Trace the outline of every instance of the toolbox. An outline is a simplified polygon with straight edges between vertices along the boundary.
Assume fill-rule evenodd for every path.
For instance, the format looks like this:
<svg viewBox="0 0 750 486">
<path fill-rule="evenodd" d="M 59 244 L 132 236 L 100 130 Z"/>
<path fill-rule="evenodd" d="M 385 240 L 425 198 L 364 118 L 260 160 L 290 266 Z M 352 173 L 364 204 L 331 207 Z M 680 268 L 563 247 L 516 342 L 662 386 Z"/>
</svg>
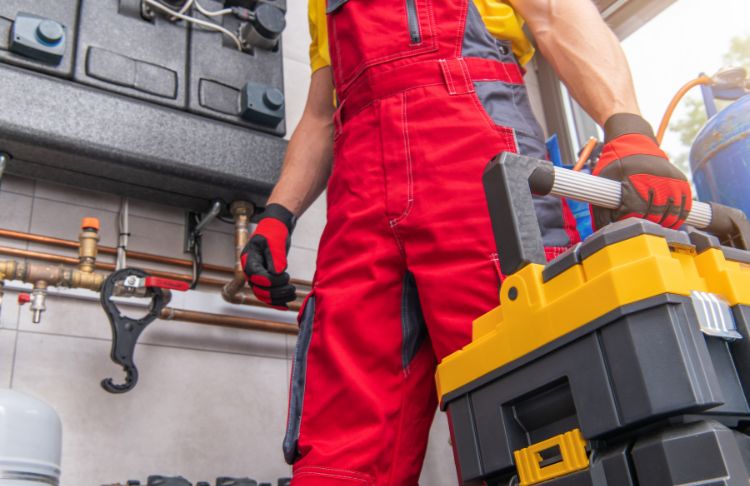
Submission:
<svg viewBox="0 0 750 486">
<path fill-rule="evenodd" d="M 674 231 L 645 220 L 630 219 L 608 225 L 547 264 L 531 200 L 531 192 L 564 195 L 599 189 L 597 178 L 553 168 L 550 163 L 506 153 L 492 161 L 485 172 L 484 183 L 502 267 L 507 274 L 500 292 L 500 305 L 474 321 L 472 343 L 441 361 L 436 378 L 442 408 L 448 415 L 460 484 L 641 486 L 694 485 L 747 485 L 750 480 L 750 437 L 743 432 L 750 422 L 750 252 L 726 244 L 747 248 L 748 223 L 741 212 L 718 205 L 695 204 L 692 220 L 708 230 Z"/>
</svg>

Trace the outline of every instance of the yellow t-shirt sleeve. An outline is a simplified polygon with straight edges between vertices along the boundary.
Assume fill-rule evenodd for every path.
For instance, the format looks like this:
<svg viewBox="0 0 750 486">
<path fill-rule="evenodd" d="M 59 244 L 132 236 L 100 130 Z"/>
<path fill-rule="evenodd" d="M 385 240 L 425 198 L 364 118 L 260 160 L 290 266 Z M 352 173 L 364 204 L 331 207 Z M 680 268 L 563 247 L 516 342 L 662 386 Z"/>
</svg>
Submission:
<svg viewBox="0 0 750 486">
<path fill-rule="evenodd" d="M 308 17 L 311 39 L 310 50 L 309 48 L 311 68 L 313 72 L 323 67 L 331 65 L 329 51 L 328 40 L 326 14 L 326 4 L 325 0 L 308 0 Z"/>
<path fill-rule="evenodd" d="M 514 54 L 523 66 L 530 61 L 534 54 L 535 50 L 528 38 L 523 30 L 524 21 L 507 2 L 500 0 L 474 0 L 474 3 L 483 19 L 488 30 L 496 39 L 511 41 Z"/>
</svg>

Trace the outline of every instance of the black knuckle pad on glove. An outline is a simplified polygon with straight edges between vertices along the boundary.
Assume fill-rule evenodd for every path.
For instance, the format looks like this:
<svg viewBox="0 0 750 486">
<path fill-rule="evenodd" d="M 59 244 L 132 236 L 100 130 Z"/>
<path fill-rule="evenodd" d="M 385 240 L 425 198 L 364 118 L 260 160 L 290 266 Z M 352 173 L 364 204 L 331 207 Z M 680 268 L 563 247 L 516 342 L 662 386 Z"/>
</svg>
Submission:
<svg viewBox="0 0 750 486">
<path fill-rule="evenodd" d="M 271 277 L 265 260 L 263 248 L 267 246 L 266 238 L 256 235 L 249 241 L 242 252 L 246 257 L 245 267 L 243 269 L 246 275 L 262 275 L 267 277 Z"/>
<path fill-rule="evenodd" d="M 290 277 L 287 272 L 283 272 L 279 274 L 274 273 L 270 273 L 269 278 L 271 283 L 271 287 L 275 288 L 276 287 L 282 287 L 288 285 L 290 281 Z"/>
<path fill-rule="evenodd" d="M 277 305 L 285 305 L 289 302 L 296 300 L 296 290 L 294 286 L 290 285 L 286 285 L 281 287 L 272 289 L 271 292 L 272 304 Z"/>
</svg>

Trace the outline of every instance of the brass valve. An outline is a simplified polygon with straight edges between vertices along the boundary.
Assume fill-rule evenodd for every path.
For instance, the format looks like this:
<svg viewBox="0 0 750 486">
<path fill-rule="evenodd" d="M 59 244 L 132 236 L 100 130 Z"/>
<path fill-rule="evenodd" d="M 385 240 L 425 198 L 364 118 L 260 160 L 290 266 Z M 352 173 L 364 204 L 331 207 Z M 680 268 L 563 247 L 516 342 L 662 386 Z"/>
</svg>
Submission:
<svg viewBox="0 0 750 486">
<path fill-rule="evenodd" d="M 98 250 L 98 243 L 100 239 L 98 232 L 100 225 L 98 218 L 87 217 L 82 219 L 81 227 L 82 231 L 79 236 L 80 247 L 79 248 L 79 270 L 86 273 L 91 273 L 95 270 L 95 266 Z"/>
</svg>

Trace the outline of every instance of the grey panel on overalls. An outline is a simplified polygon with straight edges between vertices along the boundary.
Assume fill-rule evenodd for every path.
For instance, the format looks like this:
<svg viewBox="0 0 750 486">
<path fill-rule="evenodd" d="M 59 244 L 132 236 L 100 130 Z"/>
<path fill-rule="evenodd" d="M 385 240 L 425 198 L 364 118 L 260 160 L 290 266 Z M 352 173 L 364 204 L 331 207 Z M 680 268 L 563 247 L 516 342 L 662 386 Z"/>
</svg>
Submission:
<svg viewBox="0 0 750 486">
<path fill-rule="evenodd" d="M 287 427 L 283 443 L 283 451 L 286 462 L 291 465 L 295 462 L 299 454 L 297 445 L 299 438 L 303 408 L 307 369 L 307 357 L 313 333 L 313 323 L 315 314 L 316 300 L 315 295 L 311 295 L 306 302 L 299 319 L 299 330 L 293 363 Z M 428 335 L 414 275 L 407 271 L 404 276 L 402 286 L 401 313 L 402 338 L 401 355 L 403 369 L 407 372 L 412 361 L 425 342 Z"/>
<path fill-rule="evenodd" d="M 526 87 L 522 85 L 493 81 L 474 82 L 476 93 L 486 112 L 497 125 L 514 129 L 519 154 L 542 159 L 547 158 L 543 131 L 532 111 Z M 469 4 L 462 50 L 463 57 L 476 57 L 495 60 L 506 63 L 517 63 L 510 42 L 497 40 L 489 33 L 483 20 L 472 0 L 469 0 Z M 561 247 L 567 246 L 571 243 L 564 227 L 561 199 L 550 196 L 534 198 L 535 209 L 540 224 L 544 246 Z"/>
<path fill-rule="evenodd" d="M 297 446 L 300 430 L 307 371 L 307 356 L 312 336 L 316 302 L 314 294 L 307 299 L 299 319 L 299 330 L 293 363 L 290 392 L 289 408 L 286 433 L 283 442 L 283 449 L 285 460 L 291 466 L 299 455 Z"/>
<path fill-rule="evenodd" d="M 414 276 L 411 272 L 407 271 L 404 276 L 402 291 L 401 320 L 402 328 L 402 365 L 404 370 L 408 370 L 409 366 L 427 337 L 427 329 L 422 311 L 421 304 L 416 283 Z"/>
</svg>

